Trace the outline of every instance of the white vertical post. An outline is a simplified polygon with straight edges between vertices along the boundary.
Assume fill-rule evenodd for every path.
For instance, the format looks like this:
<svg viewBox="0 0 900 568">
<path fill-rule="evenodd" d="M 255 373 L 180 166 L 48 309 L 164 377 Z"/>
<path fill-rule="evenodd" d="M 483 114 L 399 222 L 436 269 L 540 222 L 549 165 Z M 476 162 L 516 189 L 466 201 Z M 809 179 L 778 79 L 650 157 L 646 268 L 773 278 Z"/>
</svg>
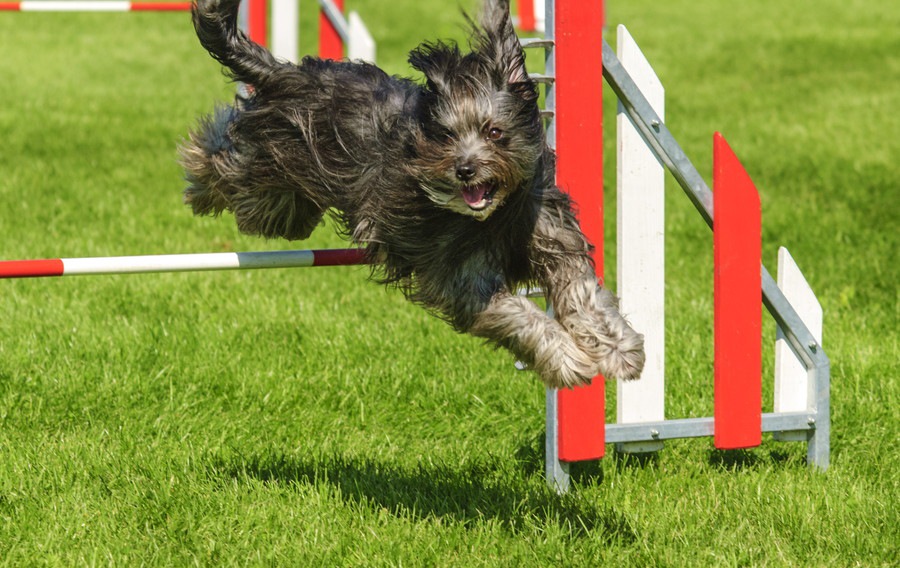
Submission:
<svg viewBox="0 0 900 568">
<path fill-rule="evenodd" d="M 239 4 L 238 19 L 238 28 L 247 33 L 248 31 L 249 9 L 249 2 L 243 1 Z"/>
<path fill-rule="evenodd" d="M 238 25 L 239 29 L 248 34 L 249 26 L 249 1 L 243 1 L 239 4 L 238 19 Z M 247 86 L 242 82 L 236 83 L 236 91 L 240 96 L 245 98 L 249 96 L 249 92 Z"/>
<path fill-rule="evenodd" d="M 635 329 L 644 335 L 646 362 L 641 378 L 634 382 L 619 382 L 617 394 L 617 423 L 632 423 L 664 420 L 664 378 L 665 370 L 664 345 L 664 169 L 628 118 L 620 104 L 617 120 L 617 279 L 621 310 Z M 660 118 L 664 118 L 664 89 L 654 71 L 625 27 L 620 25 L 617 29 L 618 56 L 622 64 Z M 619 451 L 639 453 L 660 450 L 662 441 L 618 444 Z"/>
<path fill-rule="evenodd" d="M 272 52 L 275 57 L 284 61 L 296 63 L 298 59 L 299 49 L 298 44 L 299 0 L 271 0 Z"/>
<path fill-rule="evenodd" d="M 348 32 L 347 57 L 351 60 L 359 60 L 371 63 L 375 63 L 376 51 L 376 44 L 357 12 L 353 11 L 348 14 Z"/>
<path fill-rule="evenodd" d="M 774 412 L 803 412 L 816 404 L 809 396 L 809 373 L 802 362 L 793 352 L 780 328 L 776 332 L 775 363 Z M 786 248 L 780 247 L 778 253 L 777 284 L 817 342 L 822 344 L 823 310 L 814 293 Z M 788 433 L 776 433 L 775 438 L 782 441 L 806 440 L 806 432 Z"/>
<path fill-rule="evenodd" d="M 520 0 L 523 1 L 533 1 L 534 5 L 535 25 L 536 32 L 544 32 L 546 29 L 546 9 L 545 0 Z"/>
</svg>

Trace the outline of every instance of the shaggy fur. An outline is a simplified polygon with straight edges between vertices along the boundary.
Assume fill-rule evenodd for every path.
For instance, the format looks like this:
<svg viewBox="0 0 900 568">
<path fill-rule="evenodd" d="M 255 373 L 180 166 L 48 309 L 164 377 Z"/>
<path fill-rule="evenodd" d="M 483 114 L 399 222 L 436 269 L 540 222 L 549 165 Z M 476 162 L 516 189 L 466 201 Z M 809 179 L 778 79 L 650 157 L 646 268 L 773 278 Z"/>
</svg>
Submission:
<svg viewBox="0 0 900 568">
<path fill-rule="evenodd" d="M 371 64 L 306 58 L 298 65 L 280 62 L 235 27 L 239 0 L 199 0 L 193 8 L 193 21 L 201 43 L 238 80 L 252 86 L 250 95 L 204 119 L 181 150 L 188 183 L 184 201 L 199 215 L 232 212 L 241 231 L 266 237 L 306 239 L 328 210 L 334 213 L 352 240 L 363 246 L 379 280 L 400 287 L 407 297 L 447 320 L 453 327 L 506 348 L 536 371 L 549 387 L 569 387 L 589 382 L 597 374 L 623 379 L 638 379 L 644 362 L 643 340 L 618 313 L 616 297 L 598 284 L 590 255 L 591 247 L 580 230 L 570 199 L 554 185 L 554 155 L 546 146 L 537 103 L 537 89 L 526 73 L 523 53 L 510 21 L 508 0 L 487 0 L 478 24 L 472 24 L 470 53 L 444 42 L 425 43 L 410 53 L 409 63 L 425 75 L 425 84 L 390 76 Z M 519 286 L 539 282 L 555 310 L 554 319 L 514 292 Z"/>
</svg>

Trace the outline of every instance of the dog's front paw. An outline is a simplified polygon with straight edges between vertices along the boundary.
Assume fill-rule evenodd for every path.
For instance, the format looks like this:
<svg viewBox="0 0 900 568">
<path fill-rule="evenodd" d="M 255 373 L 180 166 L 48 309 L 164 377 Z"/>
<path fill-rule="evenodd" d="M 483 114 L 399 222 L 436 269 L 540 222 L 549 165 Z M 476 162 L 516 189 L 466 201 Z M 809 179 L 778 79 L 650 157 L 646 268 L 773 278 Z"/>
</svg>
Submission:
<svg viewBox="0 0 900 568">
<path fill-rule="evenodd" d="M 560 369 L 558 373 L 567 377 L 573 373 L 581 379 L 574 383 L 569 379 L 564 379 L 561 385 L 569 387 L 589 383 L 592 376 L 600 374 L 609 379 L 620 379 L 626 381 L 639 379 L 644 368 L 645 355 L 644 350 L 644 336 L 636 332 L 627 325 L 616 335 L 610 335 L 604 326 L 572 325 L 572 336 L 580 349 L 578 358 L 571 358 L 562 353 L 560 359 L 566 362 L 559 365 Z"/>
<path fill-rule="evenodd" d="M 605 378 L 625 380 L 634 380 L 640 378 L 645 361 L 645 357 L 643 337 L 626 324 L 614 334 L 604 325 L 592 320 L 593 325 L 575 324 L 570 323 L 570 330 L 575 341 L 587 355 L 593 363 L 592 367 L 596 373 L 602 374 Z"/>
<path fill-rule="evenodd" d="M 590 384 L 592 380 L 600 371 L 600 367 L 597 361 L 570 341 L 569 343 L 561 343 L 558 348 L 547 352 L 544 357 L 538 359 L 529 365 L 534 370 L 538 373 L 544 383 L 551 388 L 570 388 Z"/>
<path fill-rule="evenodd" d="M 595 360 L 603 377 L 624 380 L 634 380 L 640 377 L 645 361 L 644 343 L 643 336 L 633 329 L 618 311 L 617 300 L 608 290 L 597 287 L 592 300 L 585 309 L 571 313 L 560 322 L 571 334 L 576 343 Z"/>
<path fill-rule="evenodd" d="M 637 333 L 628 326 L 622 335 L 612 341 L 601 344 L 599 350 L 599 364 L 601 373 L 606 377 L 624 380 L 635 380 L 640 378 L 645 362 L 645 356 L 643 336 Z"/>
</svg>

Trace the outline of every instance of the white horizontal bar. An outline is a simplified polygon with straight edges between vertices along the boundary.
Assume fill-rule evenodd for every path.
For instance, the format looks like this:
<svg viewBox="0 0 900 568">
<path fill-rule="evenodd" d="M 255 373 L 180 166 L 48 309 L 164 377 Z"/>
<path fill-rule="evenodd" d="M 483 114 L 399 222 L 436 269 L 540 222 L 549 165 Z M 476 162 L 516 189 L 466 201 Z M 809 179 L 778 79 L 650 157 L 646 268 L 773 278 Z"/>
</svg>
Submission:
<svg viewBox="0 0 900 568">
<path fill-rule="evenodd" d="M 130 11 L 131 7 L 131 1 L 103 0 L 64 1 L 50 0 L 26 0 L 20 3 L 20 11 L 70 12 L 111 12 Z"/>
<path fill-rule="evenodd" d="M 313 266 L 315 252 L 308 250 L 297 251 L 273 251 L 242 253 L 207 253 L 197 254 L 83 258 L 62 259 L 64 267 L 64 275 L 89 275 L 219 270 L 260 268 L 305 267 Z"/>
</svg>

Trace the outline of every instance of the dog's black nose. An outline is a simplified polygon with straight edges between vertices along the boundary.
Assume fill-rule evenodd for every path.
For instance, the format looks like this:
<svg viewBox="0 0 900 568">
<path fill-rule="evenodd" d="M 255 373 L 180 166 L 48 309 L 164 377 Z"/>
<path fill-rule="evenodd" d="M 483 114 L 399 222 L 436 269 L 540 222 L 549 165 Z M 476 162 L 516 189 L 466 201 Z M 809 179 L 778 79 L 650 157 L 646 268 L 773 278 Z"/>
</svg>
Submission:
<svg viewBox="0 0 900 568">
<path fill-rule="evenodd" d="M 465 163 L 457 166 L 456 171 L 456 176 L 460 181 L 464 182 L 468 182 L 474 177 L 476 173 L 476 167 L 469 163 Z"/>
</svg>

